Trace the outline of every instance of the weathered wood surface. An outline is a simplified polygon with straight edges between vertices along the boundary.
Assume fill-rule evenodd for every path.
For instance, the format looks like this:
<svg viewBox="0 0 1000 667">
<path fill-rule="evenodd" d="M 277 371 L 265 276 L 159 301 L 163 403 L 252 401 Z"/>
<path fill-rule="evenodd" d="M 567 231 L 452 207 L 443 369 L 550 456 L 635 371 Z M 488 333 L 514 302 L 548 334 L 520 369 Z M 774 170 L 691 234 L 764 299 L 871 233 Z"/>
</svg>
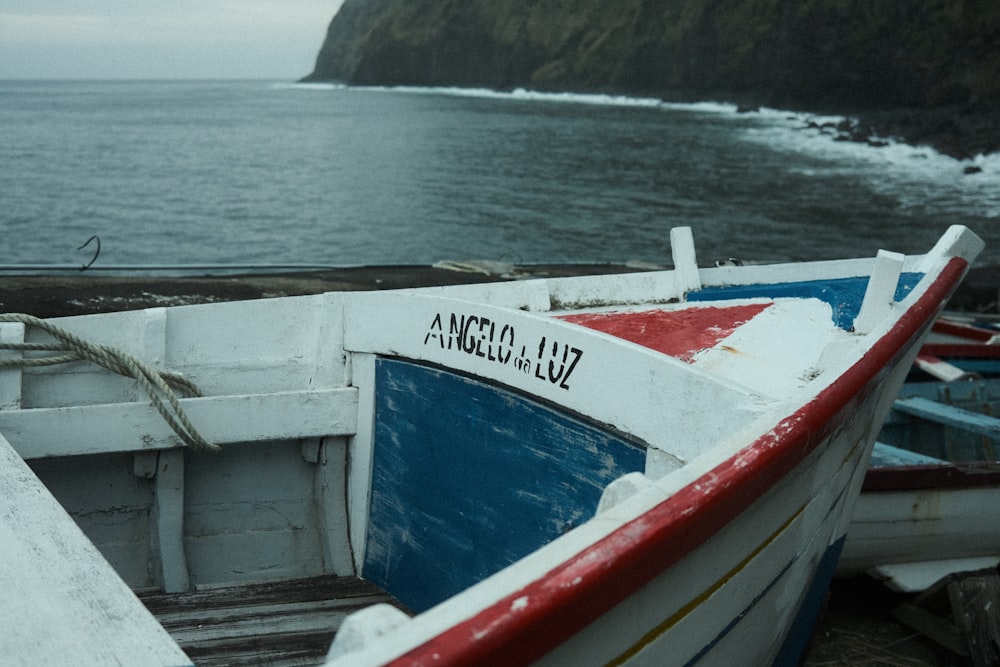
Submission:
<svg viewBox="0 0 1000 667">
<path fill-rule="evenodd" d="M 932 421 L 994 439 L 1000 438 L 1000 419 L 986 415 L 980 414 L 920 397 L 913 396 L 899 399 L 895 402 L 893 409 L 900 412 L 924 419 Z"/>
<path fill-rule="evenodd" d="M 899 604 L 893 611 L 893 616 L 902 623 L 916 630 L 976 667 L 992 667 L 1000 663 L 1000 578 L 995 568 L 986 570 L 954 574 L 943 578 L 939 582 L 911 600 Z"/>
<path fill-rule="evenodd" d="M 263 583 L 208 586 L 192 592 L 177 594 L 149 593 L 141 595 L 141 600 L 199 666 L 264 665 L 286 667 L 321 664 L 340 623 L 348 614 L 376 603 L 398 604 L 380 589 L 362 578 L 328 576 Z"/>
<path fill-rule="evenodd" d="M 155 367 L 177 373 L 194 382 L 206 398 L 340 388 L 346 385 L 346 362 L 340 342 L 343 324 L 336 294 L 119 313 L 109 313 L 98 316 L 69 318 L 51 323 L 90 343 L 103 345 L 134 356 Z M 134 381 L 85 361 L 37 369 L 24 369 L 21 380 L 20 408 L 34 409 L 145 402 L 147 397 Z M 28 343 L 52 343 L 51 335 L 30 326 L 24 337 Z M 11 399 L 5 396 L 0 401 L 10 403 Z M 5 335 L 16 337 L 16 331 Z"/>
<path fill-rule="evenodd" d="M 949 598 L 957 621 L 965 637 L 973 664 L 977 667 L 988 667 L 1000 664 L 1000 578 L 995 570 L 959 578 L 948 585 Z"/>
<path fill-rule="evenodd" d="M 224 582 L 301 578 L 325 573 L 353 574 L 353 563 L 348 545 L 345 490 L 346 443 L 343 438 L 235 444 L 213 454 L 180 449 L 89 456 L 31 459 L 30 466 L 129 585 L 136 589 L 167 587 L 175 591 L 185 589 L 185 574 L 191 587 Z"/>
<path fill-rule="evenodd" d="M 790 662 L 806 632 L 796 624 L 782 650 L 780 633 L 790 619 L 774 613 L 815 612 L 838 550 L 851 498 L 859 490 L 866 452 L 916 351 L 920 329 L 943 299 L 944 285 L 956 279 L 964 265 L 933 258 L 910 266 L 943 276 L 934 282 L 908 276 L 910 292 L 863 336 L 850 336 L 845 325 L 824 340 L 837 349 L 822 347 L 776 391 L 770 374 L 767 387 L 788 401 L 809 400 L 808 407 L 779 425 L 718 406 L 721 398 L 745 409 L 750 402 L 765 411 L 771 392 L 746 390 L 749 372 L 736 378 L 717 369 L 659 358 L 644 350 L 609 349 L 605 339 L 552 325 L 529 312 L 515 316 L 483 304 L 451 303 L 445 294 L 409 298 L 388 313 L 408 312 L 409 328 L 360 299 L 345 305 L 345 321 L 364 325 L 344 332 L 348 351 L 401 356 L 492 379 L 616 427 L 675 454 L 687 463 L 594 521 L 588 521 L 503 571 L 505 576 L 488 578 L 427 613 L 425 623 L 438 622 L 436 638 L 420 632 L 427 626 L 410 622 L 364 650 L 371 663 L 405 653 L 405 661 L 436 660 L 451 654 L 472 663 L 488 651 L 512 664 L 527 664 L 545 652 L 549 661 L 664 662 L 704 659 L 770 663 L 779 653 Z M 786 338 L 775 335 L 784 329 L 803 339 L 801 321 L 829 324 L 832 307 L 808 316 L 783 318 L 753 337 L 787 353 Z M 714 516 L 696 514 L 700 502 L 731 503 L 753 519 L 727 521 L 723 530 L 711 528 Z M 772 297 L 759 290 L 729 291 L 730 280 L 710 298 L 717 301 Z M 769 429 L 759 441 L 768 453 L 752 459 L 738 443 L 761 427 Z M 671 409 L 679 404 L 702 429 L 688 433 Z M 557 311 L 579 304 L 559 299 L 557 285 L 549 285 L 549 301 Z M 737 621 L 722 607 L 752 589 L 750 603 L 737 603 Z M 667 562 L 679 565 L 652 580 L 639 577 Z M 704 403 L 716 408 L 708 420 L 691 413 Z M 765 498 L 777 507 L 747 506 L 748 498 Z M 752 481 L 756 494 L 740 490 L 735 479 Z M 706 432 L 722 421 L 728 427 L 724 436 Z M 566 359 L 575 360 L 571 379 L 561 371 Z M 722 352 L 749 355 L 745 346 L 733 345 Z M 600 359 L 600 374 L 590 374 L 589 358 Z M 359 665 L 359 656 L 343 656 L 338 664 Z M 840 309 L 838 321 L 854 322 L 853 314 Z M 630 409 L 643 414 L 653 425 L 631 418 Z M 646 355 L 641 370 L 627 363 Z M 794 456 L 799 467 L 775 463 Z M 618 373 L 629 378 L 627 389 L 616 381 Z M 462 621 L 445 625 L 448 611 Z M 697 531 L 705 531 L 705 542 L 693 542 Z M 830 439 L 819 446 L 817 432 Z M 816 389 L 830 388 L 816 399 Z M 626 561 L 626 568 L 606 565 Z M 577 552 L 566 558 L 566 546 Z M 809 499 L 797 508 L 795 499 Z"/>
<path fill-rule="evenodd" d="M 697 376 L 685 385 L 716 401 L 724 394 L 734 406 L 709 424 L 721 431 L 694 443 L 671 421 L 648 431 L 667 451 L 686 446 L 695 455 L 685 469 L 666 475 L 652 487 L 553 541 L 546 550 L 512 565 L 507 577 L 488 579 L 446 608 L 383 639 L 397 648 L 410 641 L 426 647 L 429 621 L 471 637 L 484 623 L 522 623 L 501 637 L 496 652 L 526 662 L 548 649 L 563 650 L 562 658 L 623 659 L 642 651 L 649 660 L 700 656 L 709 648 L 753 662 L 769 661 L 800 607 L 812 608 L 832 566 L 850 497 L 857 491 L 873 411 L 887 411 L 892 396 L 872 400 L 885 377 L 876 373 L 916 332 L 917 314 L 899 326 L 887 320 L 871 334 L 882 344 L 858 363 L 861 350 L 838 346 L 832 355 L 821 349 L 779 391 L 792 397 L 771 414 L 769 395 L 704 369 L 635 349 L 603 356 L 598 334 L 574 331 L 533 314 L 509 315 L 526 350 L 538 350 L 522 388 L 571 410 L 579 405 L 626 427 L 633 413 L 650 417 L 642 405 L 622 405 L 637 393 L 635 378 L 652 365 L 666 369 L 647 382 L 656 405 L 687 405 L 673 378 Z M 353 466 L 369 424 L 358 424 L 357 435 L 329 443 L 340 450 L 321 453 L 320 433 L 305 441 L 260 442 L 229 448 L 215 457 L 187 451 L 183 478 L 156 467 L 159 536 L 176 543 L 177 485 L 182 484 L 190 539 L 184 542 L 192 584 L 232 580 L 233 576 L 306 576 L 346 556 L 319 543 L 317 526 L 343 526 L 344 507 L 334 499 L 344 465 Z M 340 320 L 340 305 L 327 296 L 269 308 L 268 335 L 254 342 L 239 336 L 257 324 L 242 305 L 185 310 L 177 317 L 152 313 L 144 324 L 128 332 L 103 317 L 94 329 L 111 330 L 126 343 L 140 335 L 139 354 L 190 375 L 212 397 L 339 387 L 352 378 L 353 360 L 342 348 L 368 353 L 403 354 L 437 342 L 441 364 L 474 372 L 477 364 L 493 364 L 491 378 L 512 367 L 489 356 L 490 343 L 510 342 L 486 337 L 483 316 L 499 310 L 472 303 L 453 313 L 477 324 L 474 354 L 464 338 L 460 365 L 434 323 L 437 309 L 395 308 L 386 326 L 392 337 L 349 330 Z M 323 632 L 327 643 L 336 604 L 328 599 L 246 604 L 253 596 L 245 585 L 232 595 L 242 603 L 204 607 L 164 618 L 205 665 L 221 643 L 262 658 L 252 637 L 271 629 L 277 642 L 310 643 L 303 633 Z M 112 404 L 138 400 L 127 383 L 99 379 L 101 392 L 93 392 L 94 372 L 49 379 L 26 373 L 21 405 L 28 410 L 62 409 L 82 402 Z M 614 368 L 632 391 L 616 391 L 603 370 L 591 369 L 589 399 L 573 405 L 563 393 L 578 391 L 587 375 L 582 364 L 571 382 L 560 365 L 575 349 Z M 559 288 L 534 284 L 525 291 L 526 308 L 562 302 Z M 811 406 L 783 416 L 815 393 L 799 391 L 808 382 L 823 388 L 849 367 L 855 370 Z M 545 637 L 551 617 L 577 642 L 556 647 L 556 635 Z M 941 302 L 944 283 L 922 296 L 924 312 Z M 149 462 L 122 467 L 124 473 L 148 481 Z M 275 574 L 290 562 L 299 568 L 308 550 L 308 573 Z M 734 521 L 749 499 L 757 499 L 752 521 Z M 273 547 L 272 525 L 291 538 L 287 549 Z M 788 649 L 790 656 L 807 634 L 796 623 Z M 248 515 L 255 522 L 237 535 L 229 530 Z M 561 591 L 552 605 L 536 594 L 547 589 Z M 844 416 L 843 428 L 827 434 L 823 426 Z M 285 466 L 291 483 L 274 481 L 277 468 Z M 57 396 L 51 386 L 65 380 L 71 387 Z M 267 614 L 268 621 L 246 613 L 248 606 Z M 240 373 L 240 360 L 253 359 L 253 368 Z M 620 358 L 635 361 L 634 368 L 617 368 Z M 600 569 L 616 562 L 634 563 L 634 567 Z M 171 344 L 160 346 L 165 331 L 171 331 Z M 318 499 L 328 516 L 315 517 Z M 505 359 L 517 358 L 514 348 L 504 350 Z M 291 488 L 294 498 L 271 492 Z M 771 338 L 771 347 L 789 348 Z M 949 282 L 960 272 L 951 267 Z"/>
<path fill-rule="evenodd" d="M 997 565 L 1000 560 L 1000 535 L 995 528 L 1000 522 L 1000 505 L 995 501 L 1000 484 L 1000 466 L 996 462 L 993 438 L 1000 435 L 1000 420 L 992 416 L 1000 402 L 1000 382 L 994 379 L 969 382 L 909 382 L 903 387 L 879 436 L 885 443 L 877 443 L 837 569 L 843 575 L 870 571 L 894 591 L 921 592 L 948 574 Z"/>
<path fill-rule="evenodd" d="M 512 391 L 458 375 L 399 360 L 379 360 L 376 370 L 378 387 L 374 455 L 364 576 L 389 591 L 409 607 L 420 613 L 534 551 L 592 517 L 605 487 L 623 474 L 644 470 L 646 447 Z"/>
<path fill-rule="evenodd" d="M 620 341 L 565 322 L 553 322 L 551 318 L 448 298 L 385 293 L 377 304 L 360 297 L 347 302 L 344 318 L 353 325 L 345 331 L 345 347 L 351 351 L 397 356 L 437 364 L 505 384 L 617 428 L 647 442 L 664 442 L 663 433 L 671 433 L 670 453 L 679 459 L 689 460 L 756 418 L 768 407 L 768 399 L 730 380 L 635 346 L 623 346 Z M 411 326 L 401 329 L 397 313 L 406 312 Z M 727 414 L 728 421 L 718 420 L 718 414 Z"/>
<path fill-rule="evenodd" d="M 997 450 L 995 438 L 1000 438 L 1000 421 L 996 417 L 1000 408 L 1000 379 L 988 378 L 965 382 L 940 382 L 910 381 L 901 389 L 900 398 L 884 425 L 879 439 L 887 443 L 956 464 L 997 462 Z"/>
<path fill-rule="evenodd" d="M 179 446 L 179 440 L 162 418 L 146 401 L 83 406 L 0 411 L 0 429 L 24 459 L 169 448 Z M 328 389 L 182 399 L 181 404 L 191 421 L 207 440 L 214 443 L 255 442 L 282 439 L 311 438 L 353 434 L 356 428 L 357 410 L 357 390 L 352 388 Z"/>
<path fill-rule="evenodd" d="M 188 665 L 191 661 L 146 609 L 7 442 L 0 436 L 0 609 L 0 662 L 6 665 Z"/>
<path fill-rule="evenodd" d="M 884 319 L 888 316 L 893 306 L 894 296 L 905 259 L 902 254 L 880 250 L 877 255 L 875 267 L 869 280 L 861 308 L 854 322 L 854 331 L 864 334 L 868 333 Z"/>
</svg>

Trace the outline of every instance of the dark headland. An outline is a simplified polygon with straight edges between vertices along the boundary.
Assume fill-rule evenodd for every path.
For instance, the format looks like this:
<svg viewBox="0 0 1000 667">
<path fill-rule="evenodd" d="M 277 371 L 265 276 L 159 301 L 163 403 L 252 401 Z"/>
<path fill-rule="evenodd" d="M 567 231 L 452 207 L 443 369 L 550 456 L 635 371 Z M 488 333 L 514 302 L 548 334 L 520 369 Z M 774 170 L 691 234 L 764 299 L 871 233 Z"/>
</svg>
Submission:
<svg viewBox="0 0 1000 667">
<path fill-rule="evenodd" d="M 714 101 L 735 103 L 746 109 L 764 106 L 851 117 L 855 122 L 841 132 L 841 138 L 867 141 L 876 136 L 929 145 L 960 160 L 1000 150 L 1000 4 L 993 0 L 807 0 L 786 3 L 769 0 L 615 0 L 347 0 L 329 25 L 313 71 L 303 81 L 374 85 L 450 86 L 608 93 L 655 97 L 670 101 Z"/>
</svg>

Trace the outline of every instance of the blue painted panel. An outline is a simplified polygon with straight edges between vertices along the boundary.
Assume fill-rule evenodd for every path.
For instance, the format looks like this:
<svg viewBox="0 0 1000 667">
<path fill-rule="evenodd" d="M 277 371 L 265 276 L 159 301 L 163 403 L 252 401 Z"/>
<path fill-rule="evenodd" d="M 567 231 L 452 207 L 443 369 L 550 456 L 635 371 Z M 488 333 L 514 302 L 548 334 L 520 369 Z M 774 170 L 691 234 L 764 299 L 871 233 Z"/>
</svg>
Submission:
<svg viewBox="0 0 1000 667">
<path fill-rule="evenodd" d="M 1000 419 L 986 414 L 982 414 L 960 408 L 955 406 L 916 396 L 897 399 L 894 403 L 893 410 L 919 418 L 979 435 L 985 436 L 995 440 L 1000 439 Z"/>
<path fill-rule="evenodd" d="M 379 359 L 376 363 L 376 410 L 375 443 L 368 543 L 362 576 L 381 586 L 413 611 L 421 612 L 508 565 L 593 516 L 603 488 L 621 475 L 644 469 L 645 449 L 619 436 L 509 390 L 463 376 L 399 360 Z"/>
<path fill-rule="evenodd" d="M 886 443 L 876 442 L 873 451 L 869 464 L 869 468 L 887 468 L 925 465 L 939 465 L 947 463 L 943 460 L 896 447 Z"/>
<path fill-rule="evenodd" d="M 818 281 L 807 281 L 739 286 L 713 287 L 689 293 L 687 297 L 687 301 L 710 301 L 732 299 L 797 297 L 809 297 L 819 299 L 829 304 L 833 310 L 833 321 L 839 327 L 846 330 L 851 328 L 860 308 L 868 282 L 868 276 Z M 906 297 L 924 275 L 920 273 L 908 272 L 901 274 L 894 299 L 898 301 Z"/>
</svg>

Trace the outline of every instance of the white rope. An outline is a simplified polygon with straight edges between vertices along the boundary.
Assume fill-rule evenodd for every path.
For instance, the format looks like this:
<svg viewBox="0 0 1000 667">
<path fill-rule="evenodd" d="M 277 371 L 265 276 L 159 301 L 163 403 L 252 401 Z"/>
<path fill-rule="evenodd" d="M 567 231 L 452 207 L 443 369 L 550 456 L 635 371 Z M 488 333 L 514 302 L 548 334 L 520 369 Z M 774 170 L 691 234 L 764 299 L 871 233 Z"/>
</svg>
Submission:
<svg viewBox="0 0 1000 667">
<path fill-rule="evenodd" d="M 73 334 L 42 319 L 30 315 L 16 314 L 0 314 L 0 322 L 20 323 L 43 330 L 61 343 L 22 343 L 0 342 L 0 350 L 62 353 L 39 357 L 0 358 L 0 367 L 38 367 L 87 360 L 118 374 L 136 379 L 139 385 L 149 397 L 152 404 L 185 445 L 200 451 L 218 451 L 220 447 L 205 440 L 192 425 L 181 407 L 176 391 L 195 397 L 202 395 L 198 388 L 189 380 L 177 374 L 158 370 L 132 355 L 112 347 L 88 342 Z"/>
</svg>

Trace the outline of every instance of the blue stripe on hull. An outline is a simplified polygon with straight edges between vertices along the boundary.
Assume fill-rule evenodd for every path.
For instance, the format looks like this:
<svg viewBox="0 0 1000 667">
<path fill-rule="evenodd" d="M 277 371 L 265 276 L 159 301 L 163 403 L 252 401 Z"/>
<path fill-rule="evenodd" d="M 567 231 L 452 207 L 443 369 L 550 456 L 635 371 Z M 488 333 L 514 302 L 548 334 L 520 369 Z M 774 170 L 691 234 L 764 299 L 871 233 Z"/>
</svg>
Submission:
<svg viewBox="0 0 1000 667">
<path fill-rule="evenodd" d="M 772 664 L 775 667 L 795 667 L 799 664 L 812 638 L 817 623 L 844 544 L 847 536 L 842 536 L 827 548 L 814 576 L 795 620 L 778 655 Z"/>
<path fill-rule="evenodd" d="M 812 638 L 814 628 L 823 607 L 824 600 L 846 537 L 842 537 L 825 551 L 801 606 L 778 655 L 772 663 L 773 667 L 794 667 L 800 664 L 801 658 Z M 795 558 L 784 565 L 746 608 L 739 614 L 709 643 L 686 663 L 684 667 L 690 667 L 697 664 L 709 654 L 753 609 L 789 571 L 794 563 Z"/>
<path fill-rule="evenodd" d="M 368 540 L 363 575 L 418 613 L 455 594 L 526 555 L 593 516 L 604 486 L 625 473 L 644 470 L 645 449 L 605 430 L 506 389 L 463 376 L 399 360 L 379 359 L 376 363 L 376 406 L 375 445 Z"/>
<path fill-rule="evenodd" d="M 707 288 L 687 294 L 687 301 L 711 301 L 727 299 L 772 298 L 789 297 L 809 297 L 816 298 L 829 304 L 833 311 L 833 321 L 839 327 L 846 330 L 851 328 L 860 308 L 868 282 L 868 276 L 818 281 L 806 281 L 783 283 Z M 907 272 L 901 274 L 894 299 L 898 301 L 906 297 L 924 275 L 923 273 Z"/>
</svg>

